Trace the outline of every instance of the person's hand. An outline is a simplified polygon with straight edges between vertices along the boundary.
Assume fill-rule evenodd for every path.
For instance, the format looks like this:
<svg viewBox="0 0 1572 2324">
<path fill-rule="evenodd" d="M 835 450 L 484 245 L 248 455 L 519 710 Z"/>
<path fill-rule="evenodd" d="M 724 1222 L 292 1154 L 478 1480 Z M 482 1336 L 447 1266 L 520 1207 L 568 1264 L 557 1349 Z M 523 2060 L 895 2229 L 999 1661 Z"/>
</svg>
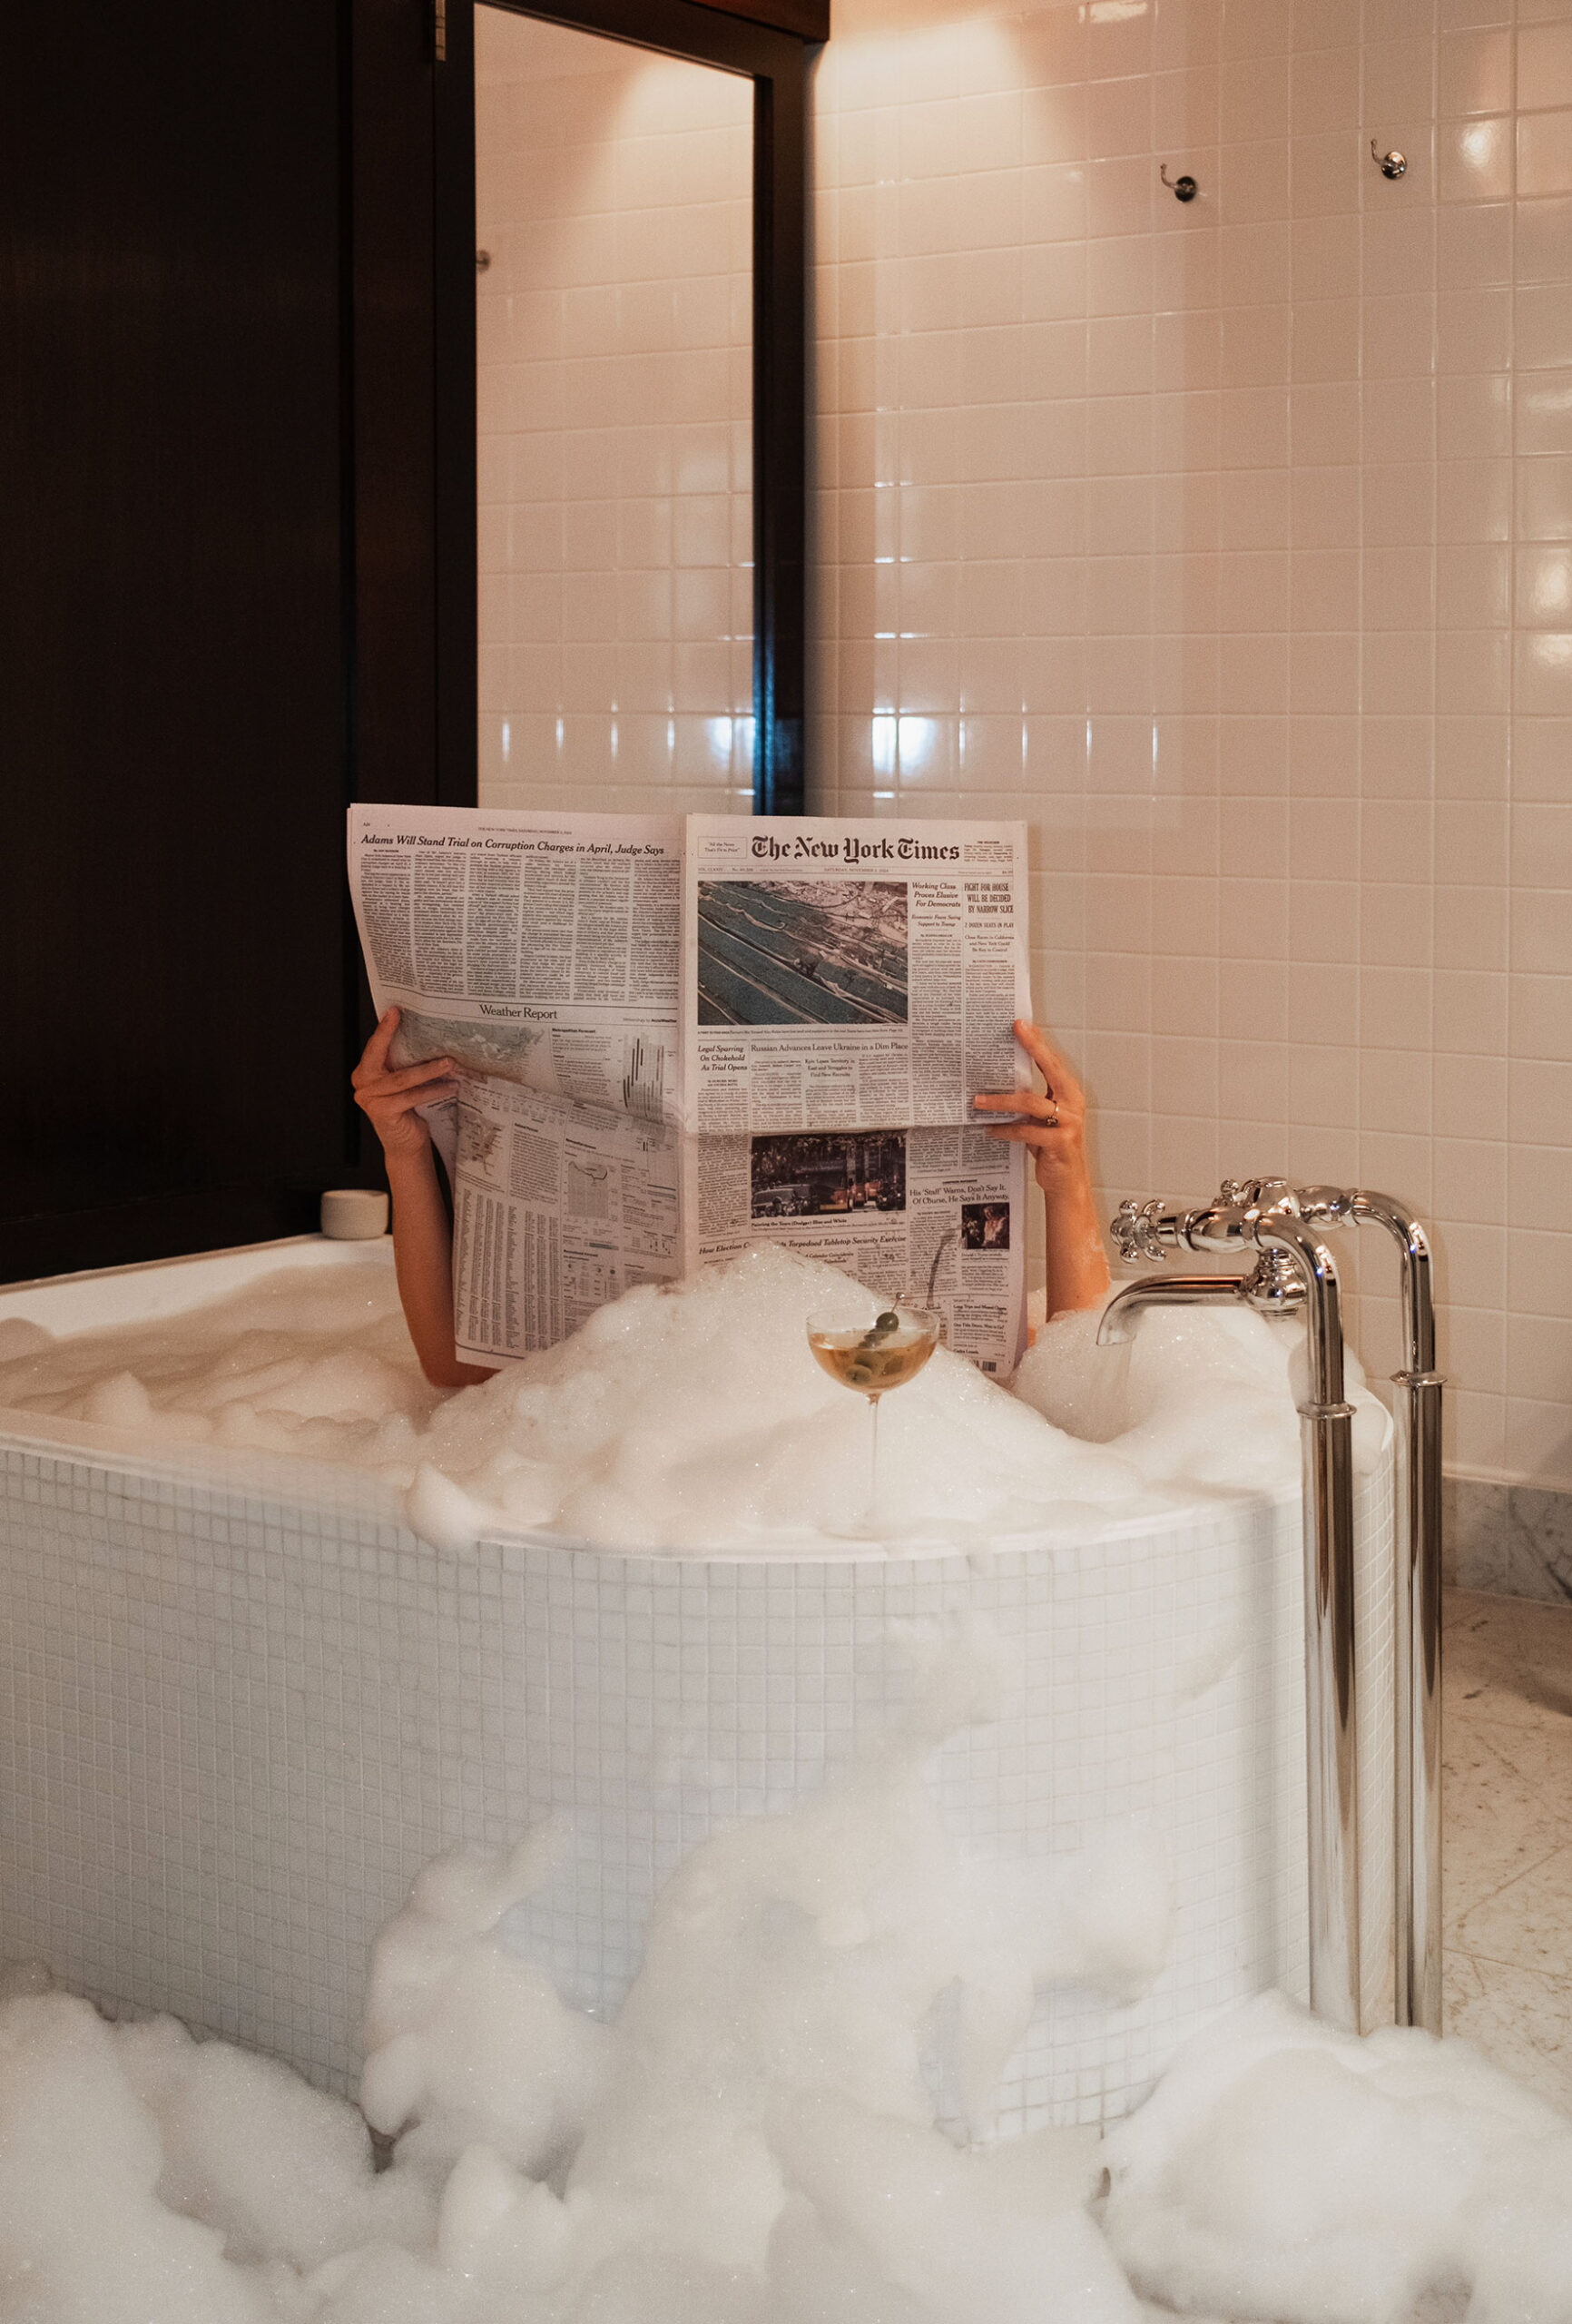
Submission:
<svg viewBox="0 0 1572 2324">
<path fill-rule="evenodd" d="M 997 1140 L 1023 1143 L 1033 1150 L 1037 1184 L 1049 1193 L 1085 1179 L 1086 1099 L 1075 1075 L 1041 1030 L 1023 1019 L 1014 1024 L 1015 1034 L 1047 1085 L 1043 1094 L 1019 1089 L 1004 1094 L 980 1094 L 972 1100 L 978 1109 L 1024 1116 L 1024 1119 L 991 1128 L 988 1134 Z"/>
<path fill-rule="evenodd" d="M 388 1052 L 401 1016 L 398 1007 L 389 1007 L 378 1022 L 351 1078 L 357 1105 L 367 1114 L 389 1159 L 421 1154 L 429 1145 L 428 1128 L 416 1108 L 452 1096 L 457 1087 L 451 1059 L 438 1058 L 402 1068 L 389 1068 Z"/>
</svg>

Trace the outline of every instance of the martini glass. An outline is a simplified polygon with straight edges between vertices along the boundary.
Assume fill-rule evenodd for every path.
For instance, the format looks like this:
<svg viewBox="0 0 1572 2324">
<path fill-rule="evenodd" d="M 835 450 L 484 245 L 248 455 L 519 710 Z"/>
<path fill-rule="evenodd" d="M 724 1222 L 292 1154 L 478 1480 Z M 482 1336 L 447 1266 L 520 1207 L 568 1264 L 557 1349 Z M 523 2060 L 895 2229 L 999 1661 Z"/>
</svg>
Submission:
<svg viewBox="0 0 1572 2324">
<path fill-rule="evenodd" d="M 819 1364 L 841 1384 L 866 1397 L 870 1409 L 870 1501 L 865 1517 L 853 1531 L 872 1535 L 876 1531 L 879 1493 L 879 1407 L 883 1395 L 912 1380 L 923 1369 L 941 1338 L 943 1318 L 936 1310 L 902 1299 L 881 1307 L 869 1324 L 847 1324 L 844 1307 L 811 1314 L 807 1320 L 808 1343 Z"/>
</svg>

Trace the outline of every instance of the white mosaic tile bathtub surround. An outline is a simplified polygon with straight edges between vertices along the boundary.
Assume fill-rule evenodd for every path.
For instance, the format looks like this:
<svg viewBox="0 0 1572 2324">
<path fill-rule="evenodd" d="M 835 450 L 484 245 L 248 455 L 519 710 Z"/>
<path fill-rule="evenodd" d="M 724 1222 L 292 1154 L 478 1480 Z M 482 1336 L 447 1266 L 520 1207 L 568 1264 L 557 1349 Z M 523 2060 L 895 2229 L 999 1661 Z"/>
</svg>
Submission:
<svg viewBox="0 0 1572 2324">
<path fill-rule="evenodd" d="M 4 1444 L 0 1721 L 0 1958 L 44 1956 L 66 1982 L 119 2007 L 158 2008 L 287 2059 L 325 2087 L 352 2088 L 368 1945 L 422 1862 L 461 1841 L 499 1846 L 546 1813 L 572 1811 L 578 1841 L 558 1885 L 516 1915 L 512 1934 L 586 2004 L 613 2007 L 635 1966 L 648 1903 L 685 1848 L 735 1816 L 782 1810 L 847 1764 L 905 1699 L 910 1665 L 891 1625 L 965 1613 L 994 1624 L 1020 1657 L 1002 1718 L 947 1747 L 935 1777 L 950 1823 L 979 1853 L 1073 1849 L 1121 1817 L 1163 1830 L 1174 1857 L 1180 1915 L 1172 1960 L 1145 2002 L 1116 2010 L 1086 1991 L 1046 1995 L 1002 2090 L 1001 2129 L 1117 2116 L 1205 2015 L 1272 1979 L 1302 1987 L 1305 1947 L 1301 1559 L 1297 1509 L 1241 1502 L 1069 1549 L 1007 1549 L 985 1557 L 777 1562 L 614 1555 L 496 1541 L 461 1562 L 420 1545 L 358 1478 L 322 1469 L 308 1499 L 261 1462 L 240 1482 L 13 1442 Z M 1385 1475 L 1365 1494 L 1362 1714 L 1375 1737 L 1361 1801 L 1371 1844 L 1366 1974 L 1384 1976 L 1390 1885 L 1390 1495 Z"/>
</svg>

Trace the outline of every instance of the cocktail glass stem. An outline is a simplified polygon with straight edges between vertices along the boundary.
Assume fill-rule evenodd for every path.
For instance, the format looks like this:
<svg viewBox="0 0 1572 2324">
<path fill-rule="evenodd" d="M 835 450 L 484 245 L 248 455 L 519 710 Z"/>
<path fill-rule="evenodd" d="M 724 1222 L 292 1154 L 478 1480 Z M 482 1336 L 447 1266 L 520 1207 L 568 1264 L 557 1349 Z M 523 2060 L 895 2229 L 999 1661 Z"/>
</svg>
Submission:
<svg viewBox="0 0 1572 2324">
<path fill-rule="evenodd" d="M 875 1518 L 878 1503 L 879 1460 L 879 1418 L 880 1397 L 876 1394 L 869 1397 L 871 1416 L 869 1517 L 870 1523 Z"/>
</svg>

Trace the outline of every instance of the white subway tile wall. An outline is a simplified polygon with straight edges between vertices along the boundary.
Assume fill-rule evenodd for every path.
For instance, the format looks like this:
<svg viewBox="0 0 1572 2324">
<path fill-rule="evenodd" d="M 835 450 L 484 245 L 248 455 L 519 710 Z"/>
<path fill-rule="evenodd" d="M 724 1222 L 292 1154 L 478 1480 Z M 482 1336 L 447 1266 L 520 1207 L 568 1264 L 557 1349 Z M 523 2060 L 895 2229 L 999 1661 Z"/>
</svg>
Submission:
<svg viewBox="0 0 1572 2324">
<path fill-rule="evenodd" d="M 477 12 L 477 246 L 487 261 L 478 274 L 480 794 L 494 805 L 656 811 L 750 807 L 752 756 L 751 412 L 752 83 L 735 75 L 482 5 Z"/>
<path fill-rule="evenodd" d="M 1456 1467 L 1476 1474 L 1572 1483 L 1572 0 L 1099 0 L 1025 10 L 922 0 L 841 0 L 817 74 L 816 804 L 850 813 L 1026 815 L 1036 830 L 1037 1003 L 1090 1081 L 1104 1192 L 1206 1193 L 1223 1171 L 1381 1185 L 1437 1222 Z M 1346 1238 L 1340 1251 L 1371 1368 L 1397 1361 L 1388 1253 L 1366 1253 L 1367 1288 Z M 1159 164 L 1200 184 L 1187 205 L 1159 183 Z M 1382 175 L 1370 141 L 1407 157 L 1400 179 Z"/>
<path fill-rule="evenodd" d="M 1036 830 L 1037 1003 L 1089 1079 L 1103 1192 L 1207 1192 L 1222 1172 L 1385 1185 L 1437 1223 L 1454 1466 L 1476 1475 L 1572 1484 L 1572 0 L 1091 0 L 1025 11 L 935 0 L 840 0 L 817 73 L 814 805 L 860 813 L 1026 815 Z M 717 116 L 726 77 L 656 60 L 581 80 L 499 43 L 582 38 L 481 9 L 482 427 L 482 797 L 494 804 L 748 806 L 746 119 Z M 1356 1329 L 1372 1369 L 1398 1360 L 1389 1257 L 1341 1248 Z M 712 248 L 692 337 L 667 253 Z M 704 468 L 693 541 L 676 514 L 684 460 Z M 1159 183 L 1159 165 L 1199 182 L 1187 205 Z"/>
</svg>

